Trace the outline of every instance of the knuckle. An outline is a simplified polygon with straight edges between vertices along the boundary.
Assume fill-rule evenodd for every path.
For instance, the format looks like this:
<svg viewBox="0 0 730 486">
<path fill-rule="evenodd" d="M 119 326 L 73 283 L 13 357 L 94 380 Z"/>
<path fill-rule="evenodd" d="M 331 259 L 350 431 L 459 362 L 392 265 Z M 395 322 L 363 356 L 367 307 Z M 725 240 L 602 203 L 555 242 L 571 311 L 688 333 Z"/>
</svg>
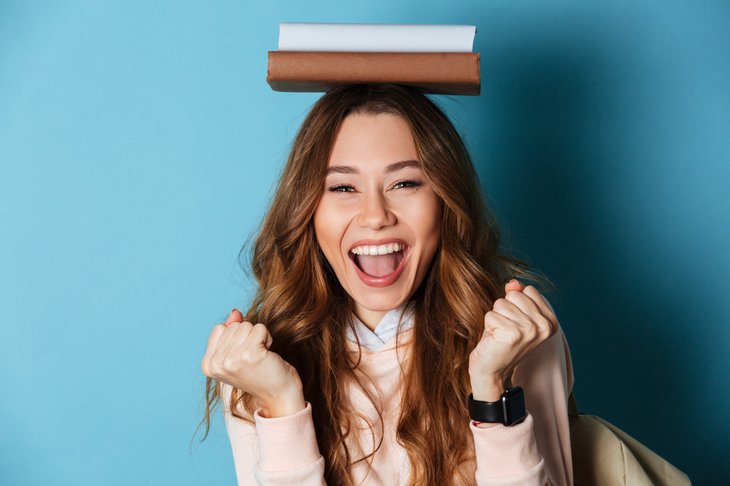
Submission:
<svg viewBox="0 0 730 486">
<path fill-rule="evenodd" d="M 538 335 L 539 333 L 539 329 L 537 325 L 533 324 L 527 326 L 523 332 L 524 336 L 526 339 L 531 341 L 535 339 Z"/>
<path fill-rule="evenodd" d="M 221 370 L 225 373 L 227 373 L 233 370 L 235 370 L 237 365 L 237 361 L 234 357 L 230 356 L 226 356 L 222 361 L 221 365 Z"/>
<path fill-rule="evenodd" d="M 552 333 L 556 332 L 558 327 L 557 320 L 554 314 L 550 314 L 546 315 L 542 315 L 543 320 L 542 325 L 548 329 Z"/>
<path fill-rule="evenodd" d="M 246 347 L 239 352 L 239 358 L 241 363 L 247 366 L 253 366 L 259 364 L 259 363 L 263 357 L 263 355 L 260 350 L 256 347 Z"/>
<path fill-rule="evenodd" d="M 553 319 L 545 318 L 546 322 L 546 327 L 550 335 L 551 335 L 555 334 L 558 328 L 557 321 Z"/>
<path fill-rule="evenodd" d="M 546 340 L 552 336 L 555 332 L 555 331 L 549 323 L 549 321 L 548 320 L 548 324 L 540 327 L 539 332 L 540 341 L 542 342 Z"/>
<path fill-rule="evenodd" d="M 493 311 L 489 311 L 485 316 L 485 323 L 488 324 L 495 324 L 499 322 L 498 314 L 497 313 Z"/>
<path fill-rule="evenodd" d="M 521 330 L 515 327 L 511 327 L 505 331 L 505 337 L 507 341 L 511 344 L 515 344 L 521 341 L 523 336 Z"/>
<path fill-rule="evenodd" d="M 530 286 L 526 287 L 524 290 L 525 295 L 536 302 L 543 299 L 543 297 L 541 293 L 535 287 L 530 285 Z"/>
<path fill-rule="evenodd" d="M 511 290 L 507 292 L 505 296 L 505 300 L 516 299 L 522 298 L 523 296 L 523 292 L 514 290 Z"/>
<path fill-rule="evenodd" d="M 545 332 L 543 331 L 548 331 L 552 328 L 550 320 L 546 318 L 547 317 L 540 315 L 535 321 L 535 323 L 540 331 Z"/>
<path fill-rule="evenodd" d="M 205 359 L 203 359 L 201 363 L 201 369 L 203 374 L 210 377 L 210 370 L 208 361 Z"/>
<path fill-rule="evenodd" d="M 216 361 L 211 361 L 208 366 L 209 376 L 217 379 L 223 376 L 224 372 L 220 363 Z"/>
</svg>

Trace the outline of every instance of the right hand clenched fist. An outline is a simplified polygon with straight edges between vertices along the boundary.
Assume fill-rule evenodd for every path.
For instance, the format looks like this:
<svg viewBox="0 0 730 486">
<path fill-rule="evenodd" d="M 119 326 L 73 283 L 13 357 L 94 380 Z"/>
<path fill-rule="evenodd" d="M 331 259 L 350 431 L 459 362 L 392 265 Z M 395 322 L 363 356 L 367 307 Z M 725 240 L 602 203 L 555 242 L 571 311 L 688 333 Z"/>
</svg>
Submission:
<svg viewBox="0 0 730 486">
<path fill-rule="evenodd" d="M 301 380 L 296 370 L 276 353 L 268 351 L 273 339 L 266 327 L 260 323 L 255 325 L 245 322 L 241 313 L 234 309 L 223 324 L 219 324 L 214 327 L 209 337 L 208 346 L 202 361 L 202 371 L 207 376 L 251 394 L 264 409 L 271 411 L 289 408 L 284 413 L 291 412 L 292 404 L 296 403 L 295 410 L 303 403 Z M 275 412 L 268 415 L 282 415 Z"/>
</svg>

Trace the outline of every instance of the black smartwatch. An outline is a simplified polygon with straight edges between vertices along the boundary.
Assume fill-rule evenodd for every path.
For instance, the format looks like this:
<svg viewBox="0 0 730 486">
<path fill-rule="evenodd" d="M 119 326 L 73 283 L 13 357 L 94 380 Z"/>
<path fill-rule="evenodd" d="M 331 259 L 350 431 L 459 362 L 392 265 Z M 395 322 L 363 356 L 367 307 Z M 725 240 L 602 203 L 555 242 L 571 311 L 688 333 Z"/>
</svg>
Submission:
<svg viewBox="0 0 730 486">
<path fill-rule="evenodd" d="M 473 421 L 488 423 L 501 423 L 506 426 L 516 425 L 524 420 L 526 416 L 526 411 L 524 397 L 524 392 L 522 387 L 518 386 L 505 390 L 498 401 L 490 402 L 474 400 L 472 393 L 468 398 L 468 405 L 470 417 Z"/>
</svg>

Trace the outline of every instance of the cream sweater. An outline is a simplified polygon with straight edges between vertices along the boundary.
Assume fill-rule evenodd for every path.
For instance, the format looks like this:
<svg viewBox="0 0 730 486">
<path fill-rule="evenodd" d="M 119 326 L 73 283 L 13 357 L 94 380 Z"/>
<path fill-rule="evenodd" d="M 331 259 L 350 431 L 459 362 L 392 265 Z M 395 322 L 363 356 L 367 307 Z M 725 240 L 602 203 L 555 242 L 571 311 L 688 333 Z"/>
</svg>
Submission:
<svg viewBox="0 0 730 486">
<path fill-rule="evenodd" d="M 522 423 L 509 427 L 499 425 L 488 428 L 480 428 L 470 425 L 473 438 L 472 451 L 477 459 L 462 464 L 463 471 L 480 486 L 572 484 L 572 468 L 567 403 L 567 398 L 572 388 L 573 378 L 569 349 L 563 332 L 560 328 L 557 333 L 539 346 L 515 368 L 512 384 L 524 387 L 528 416 Z M 408 356 L 413 335 L 412 313 L 407 312 L 399 323 L 400 312 L 397 308 L 386 315 L 373 332 L 355 318 L 356 330 L 361 343 L 362 358 L 357 371 L 372 379 L 374 395 L 382 397 L 383 425 L 379 424 L 377 413 L 362 391 L 353 386 L 348 387 L 350 401 L 353 408 L 365 413 L 373 425 L 374 438 L 366 423 L 360 419 L 360 434 L 351 434 L 346 441 L 352 457 L 358 458 L 372 451 L 382 438 L 383 442 L 369 464 L 362 460 L 350 468 L 355 484 L 394 486 L 407 483 L 410 466 L 406 451 L 396 441 L 396 430 L 401 393 L 400 386 L 402 379 L 401 365 Z M 232 387 L 223 384 L 224 419 L 232 450 L 238 485 L 282 485 L 311 486 L 324 484 L 324 461 L 317 444 L 310 402 L 302 411 L 284 417 L 266 418 L 254 411 L 255 426 L 232 416 L 227 407 Z M 356 354 L 359 348 L 350 332 L 349 351 Z"/>
</svg>

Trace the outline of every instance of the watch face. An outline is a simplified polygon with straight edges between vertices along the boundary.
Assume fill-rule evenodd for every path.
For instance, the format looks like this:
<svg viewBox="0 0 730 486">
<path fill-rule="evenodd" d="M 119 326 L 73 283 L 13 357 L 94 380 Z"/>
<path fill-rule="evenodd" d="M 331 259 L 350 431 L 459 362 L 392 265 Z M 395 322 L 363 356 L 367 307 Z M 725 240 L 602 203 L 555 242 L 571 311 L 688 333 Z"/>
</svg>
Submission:
<svg viewBox="0 0 730 486">
<path fill-rule="evenodd" d="M 526 416 L 526 412 L 523 389 L 520 387 L 515 387 L 505 392 L 502 397 L 504 413 L 504 423 L 507 425 L 513 425 L 522 421 Z"/>
</svg>

